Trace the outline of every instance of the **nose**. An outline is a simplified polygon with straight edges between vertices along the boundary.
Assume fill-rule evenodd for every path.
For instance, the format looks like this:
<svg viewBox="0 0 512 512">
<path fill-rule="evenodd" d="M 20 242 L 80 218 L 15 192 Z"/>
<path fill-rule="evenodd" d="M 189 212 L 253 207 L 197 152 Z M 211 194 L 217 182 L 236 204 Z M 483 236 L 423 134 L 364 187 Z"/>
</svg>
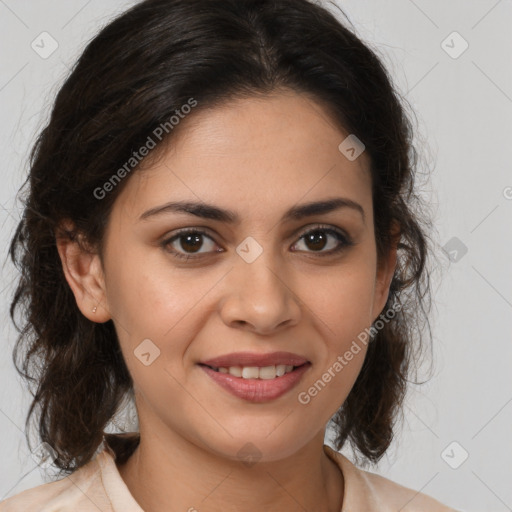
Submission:
<svg viewBox="0 0 512 512">
<path fill-rule="evenodd" d="M 235 266 L 228 275 L 225 281 L 225 287 L 226 293 L 220 310 L 222 319 L 226 325 L 236 328 L 240 328 L 264 335 L 270 334 L 279 330 L 294 326 L 300 321 L 301 309 L 301 301 L 294 289 L 294 281 L 284 267 L 276 268 L 275 261 L 272 261 L 271 251 L 264 251 L 255 261 L 248 263 L 241 258 L 235 262 Z"/>
</svg>

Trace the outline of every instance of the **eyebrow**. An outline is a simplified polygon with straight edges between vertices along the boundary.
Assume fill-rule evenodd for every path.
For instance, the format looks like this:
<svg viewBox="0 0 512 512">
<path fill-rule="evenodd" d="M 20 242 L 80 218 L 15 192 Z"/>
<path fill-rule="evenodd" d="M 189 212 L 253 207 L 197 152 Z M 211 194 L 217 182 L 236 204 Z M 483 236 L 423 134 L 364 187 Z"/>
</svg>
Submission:
<svg viewBox="0 0 512 512">
<path fill-rule="evenodd" d="M 202 202 L 178 201 L 180 202 L 170 202 L 160 206 L 152 208 L 141 215 L 139 220 L 144 220 L 157 215 L 168 213 L 185 213 L 198 217 L 217 221 L 230 224 L 236 224 L 240 223 L 240 216 L 234 211 L 225 209 L 209 204 Z M 361 215 L 365 224 L 365 213 L 363 207 L 358 203 L 348 198 L 337 197 L 336 198 L 302 204 L 303 205 L 294 206 L 285 212 L 281 218 L 281 222 L 286 222 L 294 220 L 300 220 L 304 218 L 329 213 L 344 208 L 349 208 L 358 211 Z"/>
</svg>

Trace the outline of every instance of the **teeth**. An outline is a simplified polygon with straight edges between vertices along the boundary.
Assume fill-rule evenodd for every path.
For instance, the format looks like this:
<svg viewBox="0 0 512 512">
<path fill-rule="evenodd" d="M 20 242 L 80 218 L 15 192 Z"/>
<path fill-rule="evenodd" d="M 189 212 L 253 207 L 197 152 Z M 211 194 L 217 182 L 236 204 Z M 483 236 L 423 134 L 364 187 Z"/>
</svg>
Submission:
<svg viewBox="0 0 512 512">
<path fill-rule="evenodd" d="M 247 379 L 254 379 L 259 378 L 259 368 L 257 367 L 243 367 L 242 370 L 242 378 Z"/>
<path fill-rule="evenodd" d="M 277 370 L 275 366 L 269 366 L 267 367 L 263 367 L 259 369 L 257 377 L 253 377 L 255 378 L 266 379 L 272 379 L 276 377 L 277 376 L 281 376 L 281 374 L 277 373 Z M 284 365 L 280 365 L 281 367 Z M 291 368 L 293 369 L 293 365 Z"/>
<path fill-rule="evenodd" d="M 294 367 L 291 365 L 276 365 L 278 366 L 256 367 L 247 367 L 233 366 L 228 368 L 224 367 L 217 368 L 216 370 L 222 373 L 228 374 L 246 379 L 262 379 L 267 380 L 283 376 L 284 374 L 292 371 Z"/>
<path fill-rule="evenodd" d="M 236 366 L 234 367 L 229 367 L 228 369 L 228 373 L 236 377 L 242 377 L 242 367 Z"/>
</svg>

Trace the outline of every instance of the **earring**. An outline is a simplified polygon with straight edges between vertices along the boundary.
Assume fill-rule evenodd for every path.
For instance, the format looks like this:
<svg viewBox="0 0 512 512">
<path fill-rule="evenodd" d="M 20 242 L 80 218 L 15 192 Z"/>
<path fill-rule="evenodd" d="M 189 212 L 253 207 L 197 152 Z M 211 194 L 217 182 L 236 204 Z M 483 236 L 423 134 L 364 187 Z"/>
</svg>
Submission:
<svg viewBox="0 0 512 512">
<path fill-rule="evenodd" d="M 94 314 L 96 312 L 97 308 L 96 306 L 95 306 L 92 311 Z"/>
</svg>

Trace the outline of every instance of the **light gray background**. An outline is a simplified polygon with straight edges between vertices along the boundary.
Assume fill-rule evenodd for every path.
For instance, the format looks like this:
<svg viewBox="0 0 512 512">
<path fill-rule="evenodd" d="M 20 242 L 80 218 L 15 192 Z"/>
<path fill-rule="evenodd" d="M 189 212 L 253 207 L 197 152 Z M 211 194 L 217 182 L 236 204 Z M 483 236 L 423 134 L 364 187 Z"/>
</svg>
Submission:
<svg viewBox="0 0 512 512">
<path fill-rule="evenodd" d="M 427 164 L 434 168 L 431 182 L 424 188 L 435 215 L 438 250 L 446 257 L 444 276 L 435 283 L 432 321 L 434 340 L 434 375 L 427 385 L 411 387 L 402 432 L 374 472 L 430 495 L 462 511 L 512 511 L 512 371 L 512 285 L 511 231 L 512 207 L 512 56 L 512 4 L 510 0 L 449 1 L 401 0 L 338 1 L 357 29 L 357 33 L 379 51 L 400 89 L 418 113 L 421 141 Z M 114 15 L 135 3 L 129 0 L 81 0 L 31 1 L 0 0 L 0 151 L 1 157 L 0 234 L 5 251 L 20 213 L 13 200 L 27 169 L 28 153 L 37 131 L 43 127 L 56 91 L 84 45 Z M 0 354 L 0 460 L 0 499 L 44 482 L 44 476 L 26 447 L 23 427 L 30 399 L 13 367 L 11 355 L 15 334 L 7 313 L 15 276 L 11 264 L 2 258 L 1 279 L 2 350 Z M 45 30 L 58 42 L 58 48 L 47 60 L 40 57 L 30 45 Z M 448 243 L 467 247 L 467 253 L 449 258 L 441 248 Z M 465 449 L 470 457 L 456 469 L 449 467 L 460 461 Z M 470 45 L 457 59 L 450 56 L 459 53 L 464 43 L 454 30 Z M 444 451 L 454 440 L 458 443 L 453 450 Z"/>
</svg>

